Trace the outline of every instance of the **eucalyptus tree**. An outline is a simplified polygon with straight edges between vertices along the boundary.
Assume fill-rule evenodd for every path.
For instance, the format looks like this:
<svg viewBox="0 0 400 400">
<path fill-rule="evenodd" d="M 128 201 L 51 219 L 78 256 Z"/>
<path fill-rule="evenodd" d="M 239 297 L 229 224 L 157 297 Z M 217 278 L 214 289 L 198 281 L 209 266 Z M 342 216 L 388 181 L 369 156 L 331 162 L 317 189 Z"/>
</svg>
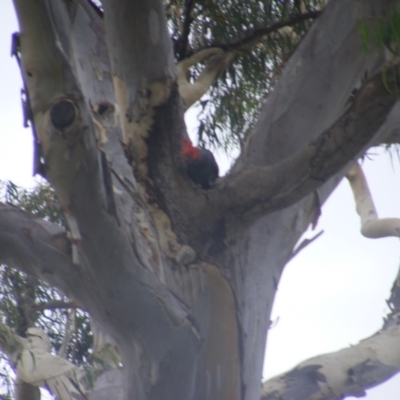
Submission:
<svg viewBox="0 0 400 400">
<path fill-rule="evenodd" d="M 24 338 L 3 322 L 1 346 L 21 379 L 36 396 L 34 386 L 47 386 L 59 399 L 240 399 L 253 400 L 261 397 L 261 374 L 270 313 L 280 276 L 303 232 L 318 219 L 320 207 L 347 171 L 359 199 L 370 199 L 355 160 L 373 145 L 396 142 L 398 75 L 395 46 L 398 35 L 398 14 L 395 1 L 332 0 L 326 5 L 318 1 L 213 2 L 209 1 L 105 1 L 14 0 L 21 32 L 14 35 L 13 51 L 21 67 L 24 84 L 24 111 L 35 140 L 35 171 L 49 181 L 66 222 L 64 227 L 6 204 L 0 206 L 0 261 L 55 288 L 89 314 L 94 337 L 93 358 L 86 370 L 52 351 L 46 332 L 38 327 L 28 327 Z M 291 371 L 264 384 L 264 399 L 332 399 L 357 394 L 397 373 L 400 363 L 389 350 L 399 342 L 394 294 L 392 314 L 380 333 L 348 350 L 310 360 Z M 200 108 L 199 140 L 211 145 L 240 146 L 240 154 L 228 174 L 207 191 L 195 186 L 185 174 L 180 153 L 181 140 L 187 137 L 183 114 L 194 104 Z M 363 225 L 375 226 L 372 237 L 398 233 L 397 220 L 387 224 L 359 206 Z"/>
</svg>

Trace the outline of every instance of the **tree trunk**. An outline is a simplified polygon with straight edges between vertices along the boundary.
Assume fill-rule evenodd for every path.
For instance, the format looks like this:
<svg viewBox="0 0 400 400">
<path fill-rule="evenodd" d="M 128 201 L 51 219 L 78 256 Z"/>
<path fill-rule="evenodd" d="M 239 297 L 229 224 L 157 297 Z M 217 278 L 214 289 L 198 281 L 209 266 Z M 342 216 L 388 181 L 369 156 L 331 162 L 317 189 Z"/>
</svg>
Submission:
<svg viewBox="0 0 400 400">
<path fill-rule="evenodd" d="M 11 245 L 0 249 L 0 260 L 44 279 L 81 304 L 101 328 L 115 342 L 122 360 L 125 399 L 255 400 L 260 398 L 262 368 L 266 336 L 273 301 L 282 271 L 301 235 L 318 218 L 319 208 L 335 187 L 353 159 L 371 144 L 397 99 L 397 93 L 387 93 L 378 79 L 369 83 L 383 104 L 358 142 L 359 125 L 354 125 L 354 146 L 330 169 L 324 169 L 324 154 L 308 156 L 308 144 L 324 132 L 324 144 L 330 141 L 329 137 L 344 130 L 342 116 L 361 122 L 369 92 L 363 90 L 348 112 L 349 96 L 366 72 L 372 75 L 383 62 L 377 52 L 362 53 L 362 39 L 355 26 L 358 20 L 385 12 L 390 1 L 379 2 L 332 0 L 287 64 L 280 80 L 261 112 L 258 123 L 247 147 L 229 174 L 207 191 L 194 186 L 185 175 L 179 153 L 181 139 L 187 136 L 183 120 L 184 107 L 178 91 L 170 40 L 161 1 L 104 0 L 105 20 L 101 19 L 90 4 L 82 0 L 71 2 L 31 0 L 14 0 L 21 28 L 20 47 L 23 76 L 28 92 L 37 146 L 37 168 L 52 185 L 69 224 L 68 242 L 65 233 L 53 233 L 33 224 L 29 229 L 29 240 L 21 233 L 0 238 Z M 300 201 L 286 186 L 300 151 L 307 167 L 313 160 L 317 171 L 328 171 L 316 180 L 308 171 Z M 263 190 L 255 199 L 238 204 L 243 176 L 250 188 Z M 268 179 L 281 197 L 274 204 L 262 182 Z M 94 388 L 91 399 L 104 399 L 104 391 Z M 274 183 L 274 172 L 283 170 L 283 178 Z M 4 231 L 5 217 L 0 217 L 0 231 Z M 335 155 L 343 142 L 341 138 L 334 150 Z"/>
</svg>

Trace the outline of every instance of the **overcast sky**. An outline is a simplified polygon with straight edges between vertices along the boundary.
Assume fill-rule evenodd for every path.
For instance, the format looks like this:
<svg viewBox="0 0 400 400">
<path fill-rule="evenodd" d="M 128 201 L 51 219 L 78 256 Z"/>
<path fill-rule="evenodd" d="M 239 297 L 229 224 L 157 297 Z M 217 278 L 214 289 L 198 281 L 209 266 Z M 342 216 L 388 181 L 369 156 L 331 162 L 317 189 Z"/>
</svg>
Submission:
<svg viewBox="0 0 400 400">
<path fill-rule="evenodd" d="M 398 269 L 400 252 L 399 240 L 395 238 L 371 240 L 362 237 L 359 232 L 360 223 L 349 186 L 344 180 L 324 207 L 315 232 L 326 231 L 319 239 L 300 253 L 286 268 L 280 284 L 273 314 L 274 325 L 269 334 L 267 357 L 263 376 L 267 378 L 290 369 L 300 362 L 318 354 L 339 350 L 371 335 L 381 327 L 383 318 L 388 311 L 385 301 L 389 296 L 390 289 Z M 0 78 L 0 180 L 9 179 L 21 186 L 31 186 L 35 183 L 32 177 L 32 135 L 30 129 L 23 129 L 20 96 L 21 80 L 15 60 L 10 58 L 11 33 L 16 31 L 17 27 L 11 0 L 3 1 L 0 16 L 0 55 L 2 63 Z M 387 153 L 371 150 L 371 159 L 364 162 L 364 168 L 380 217 L 400 217 L 400 170 L 397 155 L 391 160 Z M 368 391 L 367 400 L 400 400 L 400 374 L 391 380 L 377 388 Z M 228 167 L 226 161 L 219 160 L 221 170 Z M 194 118 L 189 118 L 190 125 L 194 125 Z"/>
</svg>

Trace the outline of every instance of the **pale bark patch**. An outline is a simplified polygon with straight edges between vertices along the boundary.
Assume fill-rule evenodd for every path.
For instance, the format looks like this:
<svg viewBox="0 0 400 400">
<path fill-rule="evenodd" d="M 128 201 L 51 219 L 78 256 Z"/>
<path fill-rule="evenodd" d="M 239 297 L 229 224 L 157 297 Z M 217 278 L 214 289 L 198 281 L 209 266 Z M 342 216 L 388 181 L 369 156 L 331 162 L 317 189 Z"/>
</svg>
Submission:
<svg viewBox="0 0 400 400">
<path fill-rule="evenodd" d="M 396 218 L 379 218 L 374 203 L 373 198 L 369 189 L 367 181 L 361 166 L 356 162 L 350 169 L 346 175 L 353 192 L 356 205 L 356 209 L 361 221 L 361 234 L 365 237 L 374 239 L 393 236 L 396 237 L 400 237 L 400 219 Z"/>
<path fill-rule="evenodd" d="M 136 100 L 132 105 L 129 98 L 129 89 L 126 82 L 116 75 L 113 79 L 116 99 L 120 110 L 121 123 L 123 135 L 123 142 L 128 146 L 128 151 L 132 153 L 139 176 L 144 177 L 148 177 L 148 166 L 145 160 L 148 154 L 148 150 L 146 140 L 153 125 L 154 121 L 154 108 L 166 102 L 169 97 L 173 81 L 169 79 L 162 81 L 157 81 L 150 83 L 144 83 L 141 85 L 143 89 L 138 93 Z"/>
<path fill-rule="evenodd" d="M 84 377 L 84 372 L 73 364 L 59 356 L 50 353 L 51 349 L 50 341 L 45 332 L 38 328 L 29 328 L 28 331 L 27 339 L 20 338 L 23 348 L 19 355 L 16 370 L 19 378 L 25 382 L 37 386 L 48 387 L 54 395 L 63 400 L 71 399 L 78 394 L 86 393 L 86 389 L 81 382 Z"/>
<path fill-rule="evenodd" d="M 150 38 L 153 44 L 153 45 L 157 45 L 159 43 L 160 39 L 160 28 L 159 17 L 157 13 L 154 9 L 151 9 L 149 15 L 149 30 Z"/>
<path fill-rule="evenodd" d="M 162 210 L 155 206 L 151 210 L 158 234 L 158 238 L 160 246 L 162 250 L 167 257 L 177 262 L 184 262 L 184 264 L 188 264 L 196 257 L 196 253 L 190 246 L 186 245 L 181 245 L 178 241 L 177 236 L 172 229 L 171 221 L 168 217 Z"/>
<path fill-rule="evenodd" d="M 191 57 L 183 60 L 177 64 L 178 80 L 179 92 L 187 108 L 189 108 L 205 94 L 210 87 L 216 80 L 218 76 L 231 60 L 234 54 L 227 53 L 219 48 L 210 48 L 199 51 Z M 205 65 L 200 75 L 195 82 L 191 83 L 187 80 L 187 75 L 189 68 L 206 60 Z"/>
<path fill-rule="evenodd" d="M 206 346 L 207 392 L 209 399 L 216 398 L 234 400 L 240 400 L 240 365 L 238 329 L 236 313 L 235 312 L 235 302 L 232 290 L 227 282 L 222 276 L 218 268 L 210 264 L 202 263 L 202 267 L 205 270 L 207 278 L 207 285 L 210 292 L 210 328 L 208 333 L 205 338 Z"/>
</svg>

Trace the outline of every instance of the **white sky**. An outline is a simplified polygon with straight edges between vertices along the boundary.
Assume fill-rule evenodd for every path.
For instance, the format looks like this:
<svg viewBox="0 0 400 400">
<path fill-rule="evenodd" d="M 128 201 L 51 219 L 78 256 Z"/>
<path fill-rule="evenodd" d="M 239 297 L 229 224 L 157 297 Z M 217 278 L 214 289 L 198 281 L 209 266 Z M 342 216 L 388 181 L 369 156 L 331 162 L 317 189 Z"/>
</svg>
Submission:
<svg viewBox="0 0 400 400">
<path fill-rule="evenodd" d="M 352 344 L 372 334 L 381 327 L 383 318 L 388 311 L 385 301 L 389 296 L 390 289 L 398 269 L 400 251 L 399 240 L 394 238 L 374 240 L 363 238 L 359 233 L 359 222 L 349 185 L 344 180 L 324 207 L 316 231 L 323 229 L 325 233 L 314 243 L 301 252 L 287 267 L 281 281 L 273 313 L 274 327 L 270 330 L 266 364 L 263 375 L 267 378 L 290 369 L 303 360 L 321 353 L 334 351 Z M 15 183 L 26 187 L 35 184 L 32 175 L 32 132 L 28 129 L 23 129 L 20 96 L 21 81 L 16 61 L 10 58 L 11 33 L 18 30 L 11 1 L 2 2 L 0 17 L 0 53 L 1 61 L 0 88 L 0 180 L 10 179 Z M 393 165 L 386 154 L 379 154 L 364 163 L 366 173 L 378 213 L 380 217 L 400 217 L 399 160 L 394 156 Z M 377 388 L 368 391 L 366 400 L 400 400 L 400 379 L 399 375 Z M 221 169 L 226 169 L 226 162 L 219 160 Z"/>
</svg>

